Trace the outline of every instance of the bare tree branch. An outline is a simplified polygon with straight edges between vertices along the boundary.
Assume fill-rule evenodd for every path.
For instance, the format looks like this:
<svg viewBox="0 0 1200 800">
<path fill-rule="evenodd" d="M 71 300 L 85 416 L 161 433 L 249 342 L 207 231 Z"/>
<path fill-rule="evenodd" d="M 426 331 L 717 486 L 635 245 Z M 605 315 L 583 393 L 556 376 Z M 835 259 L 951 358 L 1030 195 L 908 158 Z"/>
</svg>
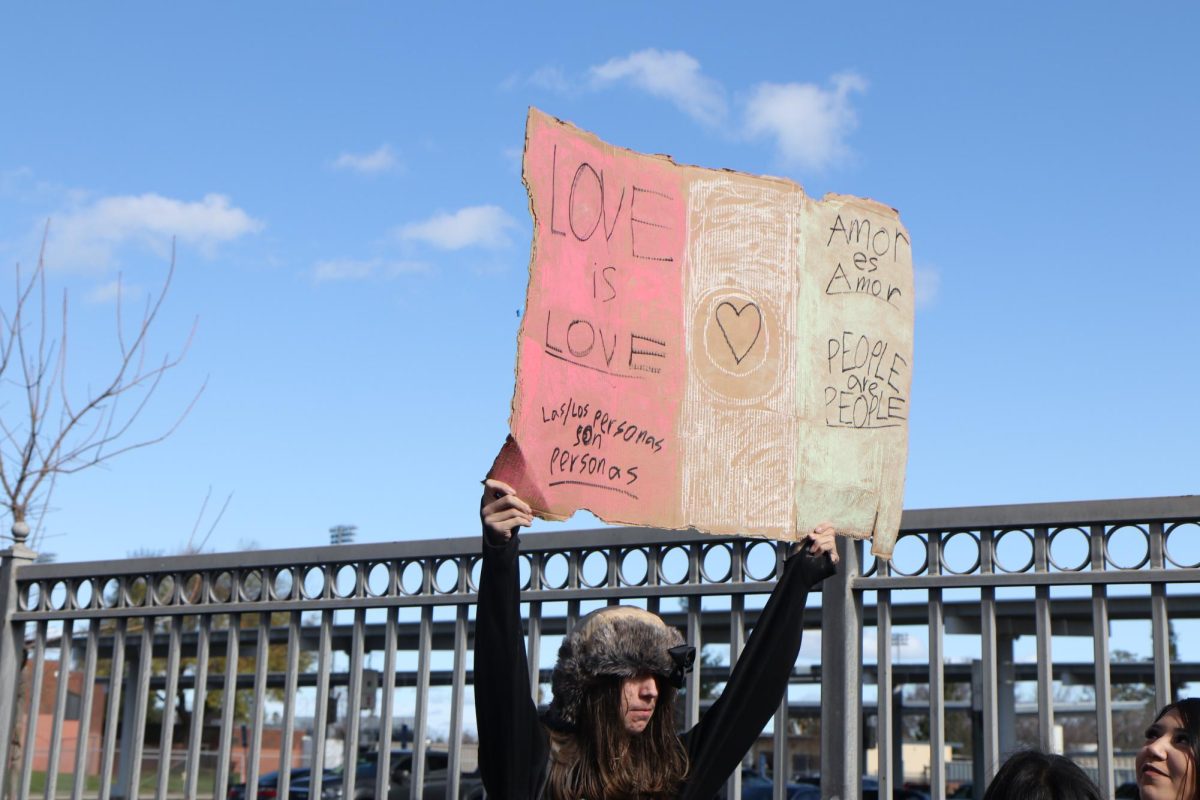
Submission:
<svg viewBox="0 0 1200 800">
<path fill-rule="evenodd" d="M 206 379 L 181 412 L 163 431 L 150 435 L 137 436 L 137 425 L 167 374 L 179 366 L 190 347 L 196 328 L 195 320 L 178 353 L 150 359 L 149 336 L 169 293 L 177 265 L 173 241 L 169 268 L 158 291 L 148 296 L 141 317 L 127 334 L 121 276 L 117 279 L 116 320 L 117 359 L 100 387 L 86 386 L 83 391 L 74 391 L 69 384 L 69 298 L 65 291 L 59 313 L 61 325 L 55 336 L 50 335 L 51 318 L 47 306 L 45 257 L 49 226 L 47 222 L 35 270 L 23 277 L 19 263 L 14 271 L 15 283 L 12 308 L 0 308 L 0 389 L 16 393 L 22 412 L 0 398 L 0 501 L 15 521 L 40 520 L 45 514 L 58 477 L 83 471 L 131 451 L 161 442 L 177 430 L 205 390 Z"/>
</svg>

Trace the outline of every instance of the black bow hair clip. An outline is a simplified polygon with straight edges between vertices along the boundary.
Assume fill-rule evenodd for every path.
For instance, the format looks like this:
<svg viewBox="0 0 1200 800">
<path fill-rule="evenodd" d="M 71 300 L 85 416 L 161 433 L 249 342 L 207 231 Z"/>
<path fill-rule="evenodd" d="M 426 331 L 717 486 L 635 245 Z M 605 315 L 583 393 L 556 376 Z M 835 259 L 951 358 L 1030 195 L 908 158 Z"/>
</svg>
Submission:
<svg viewBox="0 0 1200 800">
<path fill-rule="evenodd" d="M 669 648 L 668 653 L 674 662 L 674 668 L 667 679 L 676 689 L 682 689 L 685 684 L 685 675 L 693 670 L 697 648 L 684 644 Z"/>
</svg>

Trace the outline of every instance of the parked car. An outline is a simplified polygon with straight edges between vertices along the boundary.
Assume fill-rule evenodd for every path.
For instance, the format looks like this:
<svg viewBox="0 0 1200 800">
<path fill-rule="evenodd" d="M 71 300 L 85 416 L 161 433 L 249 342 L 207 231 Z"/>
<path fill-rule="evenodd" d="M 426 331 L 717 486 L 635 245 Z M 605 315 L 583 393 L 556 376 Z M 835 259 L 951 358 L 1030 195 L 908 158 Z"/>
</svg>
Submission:
<svg viewBox="0 0 1200 800">
<path fill-rule="evenodd" d="M 893 789 L 892 800 L 930 800 L 930 796 L 926 793 L 915 788 L 903 787 L 898 787 Z M 863 783 L 862 800 L 878 800 L 879 789 L 877 780 L 872 778 L 864 778 Z"/>
<path fill-rule="evenodd" d="M 770 800 L 773 795 L 773 779 L 752 769 L 742 768 L 742 781 L 741 800 Z M 787 800 L 820 800 L 820 794 L 819 787 L 803 783 L 796 783 L 788 782 L 787 787 Z M 720 798 L 725 798 L 726 794 L 723 788 Z"/>
<path fill-rule="evenodd" d="M 259 779 L 257 797 L 261 800 L 273 800 L 278 797 L 278 789 L 281 773 L 277 771 L 264 774 Z M 245 782 L 229 786 L 227 794 L 227 800 L 243 800 L 247 795 Z M 296 781 L 303 779 L 307 781 L 311 772 L 310 768 L 295 768 L 290 771 L 290 785 L 294 785 Z M 327 770 L 325 774 L 330 776 L 337 775 L 337 771 Z"/>
<path fill-rule="evenodd" d="M 407 800 L 410 794 L 412 767 L 412 752 L 408 750 L 391 751 L 389 787 L 386 798 L 376 798 L 376 777 L 378 773 L 378 754 L 373 752 L 360 754 L 355 770 L 355 786 L 353 799 L 344 797 L 344 770 L 338 770 L 331 776 L 323 778 L 320 799 L 310 797 L 310 783 L 307 777 L 294 784 L 288 800 Z M 426 751 L 425 779 L 422 794 L 423 800 L 442 800 L 448 796 L 448 753 L 440 751 Z M 480 777 L 477 772 L 460 774 L 459 795 L 462 800 L 477 800 L 484 796 Z"/>
</svg>

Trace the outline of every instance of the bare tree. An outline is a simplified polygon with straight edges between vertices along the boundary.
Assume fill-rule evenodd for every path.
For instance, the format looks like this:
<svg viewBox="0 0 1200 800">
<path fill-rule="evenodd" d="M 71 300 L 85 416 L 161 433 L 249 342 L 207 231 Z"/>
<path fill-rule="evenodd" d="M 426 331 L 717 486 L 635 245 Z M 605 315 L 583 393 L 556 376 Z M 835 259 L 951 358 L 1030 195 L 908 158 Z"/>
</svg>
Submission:
<svg viewBox="0 0 1200 800">
<path fill-rule="evenodd" d="M 129 451 L 160 442 L 176 430 L 204 390 L 203 384 L 179 415 L 163 429 L 144 436 L 135 426 L 166 374 L 180 364 L 190 345 L 195 323 L 177 354 L 150 361 L 148 351 L 149 335 L 170 289 L 175 269 L 174 241 L 168 270 L 159 290 L 149 295 L 139 318 L 129 327 L 123 317 L 123 301 L 119 276 L 116 304 L 116 352 L 99 385 L 69 383 L 68 295 L 64 289 L 59 312 L 53 315 L 47 304 L 45 256 L 46 239 L 44 235 L 37 267 L 24 277 L 19 263 L 14 271 L 15 289 L 12 307 L 0 308 L 0 503 L 11 516 L 15 539 L 28 534 L 30 522 L 37 527 L 31 544 L 35 549 L 42 534 L 41 524 L 58 478 L 95 467 Z"/>
<path fill-rule="evenodd" d="M 36 548 L 43 532 L 42 523 L 58 478 L 101 465 L 124 453 L 162 441 L 178 428 L 204 390 L 203 383 L 179 415 L 166 428 L 145 436 L 135 426 L 166 374 L 180 364 L 191 342 L 195 321 L 178 353 L 151 362 L 148 358 L 149 334 L 166 299 L 175 271 L 175 249 L 172 241 L 170 266 L 159 290 L 149 295 L 141 314 L 127 335 L 119 277 L 116 305 L 116 354 L 99 384 L 85 383 L 79 388 L 69 382 L 68 295 L 64 289 L 58 315 L 52 315 L 47 303 L 44 233 L 36 268 L 24 277 L 19 263 L 14 270 L 14 295 L 11 307 L 0 306 L 0 505 L 11 517 L 12 542 L 23 546 L 30 533 L 30 521 L 37 527 L 30 545 Z M 23 746 L 20 729 L 15 725 L 5 772 L 15 780 Z M 16 707 L 22 707 L 22 682 L 18 681 Z"/>
</svg>

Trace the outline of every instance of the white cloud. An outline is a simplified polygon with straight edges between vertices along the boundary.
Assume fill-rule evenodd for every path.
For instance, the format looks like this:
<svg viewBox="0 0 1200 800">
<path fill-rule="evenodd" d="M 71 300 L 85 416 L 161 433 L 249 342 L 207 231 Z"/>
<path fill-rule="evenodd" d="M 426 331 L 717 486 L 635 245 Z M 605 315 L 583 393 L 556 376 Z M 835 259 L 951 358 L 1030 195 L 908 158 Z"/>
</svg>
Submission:
<svg viewBox="0 0 1200 800">
<path fill-rule="evenodd" d="M 84 296 L 85 303 L 94 304 L 105 304 L 114 302 L 119 298 L 123 301 L 140 296 L 143 292 L 142 286 L 125 283 L 119 280 L 114 280 L 96 286 Z"/>
<path fill-rule="evenodd" d="M 502 209 L 493 205 L 484 205 L 463 208 L 453 213 L 438 214 L 425 221 L 405 224 L 396 231 L 401 240 L 421 242 L 443 250 L 456 250 L 468 247 L 501 248 L 509 244 L 508 231 L 516 227 L 516 221 Z"/>
<path fill-rule="evenodd" d="M 698 61 L 683 51 L 662 51 L 652 48 L 633 53 L 623 58 L 614 58 L 603 64 L 591 68 L 590 75 L 594 86 L 601 87 L 620 82 L 626 82 L 654 96 L 667 100 L 697 121 L 710 125 L 717 125 L 725 118 L 726 108 L 723 88 L 719 83 L 703 75 Z"/>
<path fill-rule="evenodd" d="M 774 139 L 781 158 L 787 163 L 807 168 L 823 168 L 843 158 L 849 151 L 845 139 L 858 123 L 850 101 L 851 93 L 865 91 L 867 84 L 863 78 L 853 73 L 842 73 L 832 77 L 832 86 L 827 89 L 812 83 L 760 84 L 754 88 L 746 105 L 745 131 L 750 137 Z"/>
<path fill-rule="evenodd" d="M 935 267 L 928 265 L 914 266 L 914 300 L 916 308 L 927 308 L 935 304 L 940 288 L 940 273 Z"/>
<path fill-rule="evenodd" d="M 201 201 L 189 202 L 151 193 L 134 196 L 130 195 L 103 197 L 79 209 L 52 217 L 46 262 L 50 266 L 72 266 L 102 269 L 112 264 L 117 248 L 131 244 L 147 247 L 159 253 L 165 253 L 173 236 L 181 243 L 197 247 L 209 254 L 217 246 L 263 229 L 263 223 L 253 218 L 242 209 L 232 206 L 228 197 L 218 194 L 208 194 Z"/>
<path fill-rule="evenodd" d="M 334 259 L 317 262 L 313 267 L 310 274 L 314 283 L 376 279 L 390 279 L 406 274 L 429 272 L 429 267 L 426 263 L 415 261 L 375 259 Z"/>
<path fill-rule="evenodd" d="M 532 72 L 525 82 L 534 87 L 555 93 L 564 94 L 569 93 L 572 87 L 570 82 L 562 70 L 556 66 L 544 66 Z"/>
<path fill-rule="evenodd" d="M 400 163 L 389 145 L 384 144 L 372 152 L 363 154 L 345 153 L 340 154 L 333 162 L 333 167 L 337 169 L 343 169 L 365 174 L 378 174 L 399 168 Z"/>
</svg>

